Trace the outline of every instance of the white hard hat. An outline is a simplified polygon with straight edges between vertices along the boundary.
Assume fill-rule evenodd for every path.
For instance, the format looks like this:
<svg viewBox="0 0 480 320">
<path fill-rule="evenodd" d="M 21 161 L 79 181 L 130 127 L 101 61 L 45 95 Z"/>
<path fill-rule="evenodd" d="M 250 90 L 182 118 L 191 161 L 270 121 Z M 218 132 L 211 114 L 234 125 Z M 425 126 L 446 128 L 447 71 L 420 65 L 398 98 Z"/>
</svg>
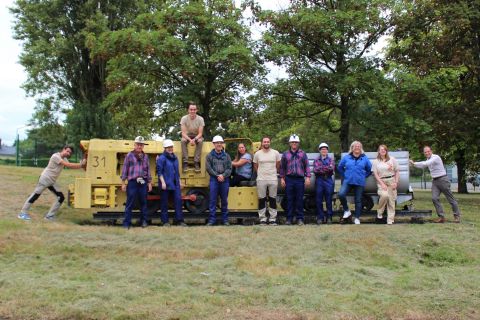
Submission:
<svg viewBox="0 0 480 320">
<path fill-rule="evenodd" d="M 217 135 L 213 137 L 212 142 L 214 143 L 218 142 L 222 142 L 223 143 L 224 141 L 222 137 L 218 135 Z"/>
<path fill-rule="evenodd" d="M 164 140 L 163 141 L 163 147 L 165 148 L 169 147 L 173 147 L 174 145 L 172 140 L 170 139 L 166 139 Z"/>
<path fill-rule="evenodd" d="M 134 141 L 135 143 L 147 145 L 149 144 L 145 143 L 145 140 L 143 136 L 137 136 Z"/>
<path fill-rule="evenodd" d="M 299 135 L 294 134 L 292 135 L 291 135 L 289 139 L 289 143 L 292 142 L 300 142 L 300 140 L 298 136 Z"/>
<path fill-rule="evenodd" d="M 329 149 L 329 148 L 328 144 L 324 143 L 320 143 L 320 145 L 318 147 L 319 151 L 320 149 L 325 147 L 325 148 Z"/>
</svg>

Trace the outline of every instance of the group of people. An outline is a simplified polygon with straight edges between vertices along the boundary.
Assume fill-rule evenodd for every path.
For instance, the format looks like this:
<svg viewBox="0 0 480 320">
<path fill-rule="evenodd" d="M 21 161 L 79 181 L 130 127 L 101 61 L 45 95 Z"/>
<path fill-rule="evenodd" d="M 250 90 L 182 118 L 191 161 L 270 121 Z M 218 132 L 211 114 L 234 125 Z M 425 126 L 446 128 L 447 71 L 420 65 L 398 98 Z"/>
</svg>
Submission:
<svg viewBox="0 0 480 320">
<path fill-rule="evenodd" d="M 216 135 L 212 141 L 214 147 L 205 159 L 206 170 L 210 176 L 209 185 L 210 193 L 208 227 L 216 224 L 216 209 L 218 196 L 220 198 L 222 223 L 228 226 L 228 196 L 229 188 L 241 185 L 242 181 L 249 180 L 255 172 L 258 198 L 258 212 L 261 225 L 277 225 L 277 201 L 278 175 L 280 179 L 280 185 L 285 188 L 286 204 L 286 225 L 291 225 L 295 222 L 299 225 L 304 225 L 304 200 L 305 188 L 309 186 L 311 175 L 315 175 L 315 195 L 317 210 L 317 224 L 328 224 L 332 222 L 333 213 L 332 202 L 334 187 L 335 162 L 329 155 L 329 145 L 323 142 L 318 147 L 319 155 L 314 161 L 312 173 L 307 155 L 300 147 L 300 138 L 294 134 L 289 138 L 289 149 L 282 154 L 270 147 L 271 137 L 262 137 L 261 147 L 252 157 L 241 142 L 238 146 L 237 154 L 233 161 L 225 151 L 223 137 Z M 354 223 L 359 225 L 362 208 L 362 199 L 367 177 L 373 174 L 377 185 L 379 200 L 377 211 L 377 218 L 382 220 L 385 209 L 387 213 L 387 225 L 394 224 L 397 189 L 400 177 L 398 161 L 390 155 L 386 145 L 379 145 L 376 159 L 372 162 L 367 157 L 360 142 L 355 140 L 350 147 L 349 153 L 342 158 L 336 169 L 342 178 L 342 184 L 338 195 L 344 211 L 342 218 L 346 219 L 352 216 L 347 199 L 347 194 L 352 190 L 355 200 Z M 186 226 L 182 213 L 179 167 L 178 160 L 173 152 L 173 142 L 168 139 L 163 141 L 164 153 L 157 157 L 157 171 L 161 196 L 161 218 L 164 225 L 169 225 L 168 221 L 167 200 L 169 195 L 173 195 L 175 206 L 175 219 L 178 225 Z M 457 203 L 450 190 L 448 178 L 440 158 L 436 155 L 432 155 L 430 146 L 426 146 L 424 150 L 427 160 L 422 162 L 410 162 L 417 167 L 428 167 L 433 175 L 432 198 L 439 217 L 435 222 L 445 222 L 444 211 L 439 201 L 439 193 L 444 193 L 451 204 L 454 214 L 454 222 L 460 222 L 460 211 Z M 144 167 L 144 174 L 139 185 L 138 176 L 129 177 L 127 173 L 132 169 L 125 169 L 131 163 L 126 160 L 122 177 L 138 188 L 145 188 L 139 196 L 145 200 L 146 189 L 151 190 L 151 179 L 148 167 Z M 132 201 L 127 201 L 125 226 L 130 227 L 131 209 L 129 205 Z M 136 137 L 135 150 L 144 145 L 143 138 Z M 126 158 L 130 160 L 142 158 L 137 156 L 133 157 L 129 154 Z M 146 206 L 143 219 L 142 226 L 146 224 Z M 127 198 L 131 199 L 127 187 Z M 325 202 L 326 211 L 322 203 Z M 234 167 L 235 173 L 231 175 Z M 146 187 L 141 182 L 145 181 Z"/>
<path fill-rule="evenodd" d="M 214 147 L 205 157 L 205 168 L 210 176 L 209 185 L 209 216 L 207 226 L 216 225 L 216 206 L 220 196 L 222 224 L 228 225 L 228 198 L 229 188 L 242 185 L 242 181 L 249 181 L 256 174 L 259 220 L 262 225 L 277 225 L 277 203 L 278 175 L 286 197 L 286 224 L 291 226 L 295 222 L 299 225 L 304 225 L 304 200 L 305 188 L 310 186 L 311 171 L 307 154 L 301 149 L 299 136 L 294 134 L 289 137 L 289 149 L 281 154 L 270 146 L 271 138 L 266 136 L 262 138 L 260 149 L 252 156 L 247 150 L 245 144 L 240 143 L 234 161 L 225 150 L 223 137 L 216 135 L 212 140 Z M 350 147 L 349 153 L 342 158 L 338 165 L 337 170 L 343 180 L 338 195 L 344 212 L 342 218 L 346 219 L 352 216 L 346 196 L 352 189 L 355 203 L 354 224 L 360 224 L 363 194 L 367 178 L 373 174 L 377 184 L 379 200 L 377 211 L 377 217 L 382 220 L 384 211 L 387 210 L 387 224 L 394 224 L 397 189 L 400 176 L 397 160 L 389 155 L 387 145 L 379 145 L 376 159 L 372 163 L 365 154 L 362 145 L 359 141 L 354 141 Z M 131 227 L 133 206 L 138 202 L 141 213 L 141 227 L 147 227 L 147 193 L 152 191 L 152 180 L 149 157 L 143 150 L 146 144 L 143 137 L 137 136 L 134 142 L 134 148 L 125 158 L 121 175 L 121 189 L 127 196 L 123 225 L 126 229 Z M 176 224 L 187 227 L 183 217 L 179 165 L 179 161 L 174 152 L 174 142 L 166 138 L 163 142 L 164 152 L 156 157 L 156 170 L 161 201 L 161 220 L 164 226 L 169 226 L 168 207 L 168 197 L 173 198 Z M 85 168 L 86 159 L 79 163 L 69 163 L 68 159 L 74 151 L 73 146 L 67 145 L 61 151 L 52 155 L 48 165 L 42 173 L 34 191 L 27 199 L 17 218 L 30 221 L 29 209 L 45 189 L 49 189 L 58 198 L 44 218 L 52 221 L 65 198 L 55 183 L 64 167 L 73 168 Z M 313 171 L 315 178 L 315 197 L 317 209 L 317 224 L 327 224 L 332 222 L 333 213 L 332 202 L 334 191 L 334 183 L 335 161 L 328 155 L 329 146 L 323 142 L 318 145 L 319 156 L 314 160 Z M 410 164 L 419 168 L 429 168 L 432 178 L 432 198 L 438 217 L 436 222 L 445 223 L 445 214 L 439 198 L 443 192 L 452 207 L 455 222 L 460 222 L 460 212 L 457 202 L 450 189 L 450 183 L 440 156 L 433 154 L 430 146 L 424 146 L 424 153 L 428 160 L 417 162 L 410 160 Z M 193 103 L 188 103 L 188 115 L 182 117 L 180 122 L 182 133 L 182 168 L 185 173 L 188 169 L 187 144 L 195 145 L 194 164 L 195 173 L 201 171 L 200 159 L 202 150 L 204 121 L 197 113 L 197 106 Z M 327 205 L 324 211 L 323 202 Z"/>
</svg>

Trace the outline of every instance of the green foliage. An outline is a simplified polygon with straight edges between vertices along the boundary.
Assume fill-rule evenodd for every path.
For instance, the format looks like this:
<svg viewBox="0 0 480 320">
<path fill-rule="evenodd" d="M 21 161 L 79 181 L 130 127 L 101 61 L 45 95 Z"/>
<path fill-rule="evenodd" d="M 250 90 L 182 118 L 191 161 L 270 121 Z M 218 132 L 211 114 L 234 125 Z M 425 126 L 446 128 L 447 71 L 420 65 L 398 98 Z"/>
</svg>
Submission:
<svg viewBox="0 0 480 320">
<path fill-rule="evenodd" d="M 132 27 L 116 31 L 107 31 L 99 35 L 92 33 L 88 35 L 88 43 L 94 59 L 109 59 L 107 85 L 109 94 L 103 105 L 113 113 L 113 122 L 119 136 L 128 135 L 141 131 L 147 135 L 158 134 L 170 135 L 179 131 L 179 118 L 186 113 L 184 104 L 191 99 L 199 105 L 199 114 L 205 118 L 205 133 L 207 137 L 214 133 L 232 134 L 229 125 L 245 121 L 250 112 L 245 108 L 244 93 L 252 90 L 262 71 L 248 27 L 242 21 L 242 11 L 234 6 L 232 1 L 223 0 L 210 2 L 196 1 L 156 1 L 151 9 L 136 16 Z"/>
<path fill-rule="evenodd" d="M 310 126 L 316 115 L 323 115 L 324 121 L 313 125 L 325 124 L 330 133 L 339 133 L 342 150 L 347 151 L 351 136 L 350 132 L 353 120 L 361 102 L 367 99 L 372 89 L 382 82 L 383 76 L 378 69 L 380 60 L 369 54 L 382 36 L 389 32 L 395 12 L 392 1 L 384 0 L 364 1 L 292 1 L 289 8 L 280 12 L 263 11 L 259 8 L 254 8 L 258 20 L 268 28 L 263 37 L 263 51 L 267 59 L 279 66 L 283 66 L 288 74 L 288 79 L 276 83 L 266 88 L 263 92 L 269 102 L 288 108 L 287 112 L 277 113 L 276 121 L 300 121 Z"/>
<path fill-rule="evenodd" d="M 460 192 L 466 192 L 466 170 L 475 171 L 480 166 L 478 157 L 480 136 L 478 128 L 480 117 L 480 48 L 477 40 L 480 36 L 480 1 L 458 1 L 452 2 L 423 0 L 413 2 L 405 1 L 403 14 L 399 18 L 388 51 L 389 58 L 395 62 L 394 71 L 400 100 L 399 111 L 407 113 L 417 119 L 422 119 L 424 125 L 414 127 L 419 148 L 424 144 L 431 144 L 450 162 L 455 161 L 458 167 L 460 180 L 459 188 Z"/>
<path fill-rule="evenodd" d="M 11 11 L 15 17 L 15 38 L 23 42 L 23 51 L 19 59 L 29 76 L 23 86 L 28 94 L 37 98 L 36 111 L 31 122 L 39 127 L 43 127 L 47 118 L 50 125 L 61 125 L 64 120 L 67 128 L 68 141 L 75 142 L 81 139 L 108 137 L 110 135 L 109 114 L 101 105 L 106 93 L 105 89 L 106 63 L 104 59 L 91 60 L 90 51 L 85 44 L 85 33 L 92 33 L 124 27 L 130 23 L 129 13 L 137 10 L 137 3 L 129 0 L 114 1 L 114 4 L 88 0 L 80 1 L 70 1 L 64 0 L 52 1 L 17 0 Z"/>
</svg>

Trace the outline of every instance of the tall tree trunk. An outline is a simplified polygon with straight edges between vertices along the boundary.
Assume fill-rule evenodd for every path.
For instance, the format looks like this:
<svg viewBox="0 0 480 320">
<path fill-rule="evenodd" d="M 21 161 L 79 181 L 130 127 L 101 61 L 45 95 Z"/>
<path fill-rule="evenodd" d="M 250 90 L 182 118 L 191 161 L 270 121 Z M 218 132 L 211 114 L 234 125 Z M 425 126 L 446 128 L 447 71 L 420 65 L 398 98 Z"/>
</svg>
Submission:
<svg viewBox="0 0 480 320">
<path fill-rule="evenodd" d="M 341 144 L 341 151 L 344 152 L 348 152 L 349 148 L 349 130 L 350 126 L 349 117 L 349 112 L 348 97 L 342 96 L 341 97 L 341 104 L 340 108 L 341 112 L 340 132 L 339 136 Z"/>
<path fill-rule="evenodd" d="M 466 166 L 465 155 L 465 151 L 466 150 L 462 149 L 457 152 L 457 154 L 455 157 L 455 161 L 457 166 L 458 184 L 458 193 L 468 194 L 467 183 L 465 168 Z"/>
</svg>

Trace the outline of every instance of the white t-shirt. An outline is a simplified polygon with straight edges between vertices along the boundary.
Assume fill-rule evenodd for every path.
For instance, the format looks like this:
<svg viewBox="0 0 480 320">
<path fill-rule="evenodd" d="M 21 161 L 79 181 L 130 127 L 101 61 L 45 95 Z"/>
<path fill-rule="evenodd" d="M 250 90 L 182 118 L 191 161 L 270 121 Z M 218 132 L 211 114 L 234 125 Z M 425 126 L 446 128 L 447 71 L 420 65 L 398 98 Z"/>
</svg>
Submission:
<svg viewBox="0 0 480 320">
<path fill-rule="evenodd" d="M 268 152 L 265 152 L 264 149 L 261 149 L 255 153 L 253 159 L 253 163 L 258 164 L 257 176 L 257 180 L 277 180 L 277 172 L 276 163 L 282 159 L 278 151 L 270 148 Z"/>
</svg>

